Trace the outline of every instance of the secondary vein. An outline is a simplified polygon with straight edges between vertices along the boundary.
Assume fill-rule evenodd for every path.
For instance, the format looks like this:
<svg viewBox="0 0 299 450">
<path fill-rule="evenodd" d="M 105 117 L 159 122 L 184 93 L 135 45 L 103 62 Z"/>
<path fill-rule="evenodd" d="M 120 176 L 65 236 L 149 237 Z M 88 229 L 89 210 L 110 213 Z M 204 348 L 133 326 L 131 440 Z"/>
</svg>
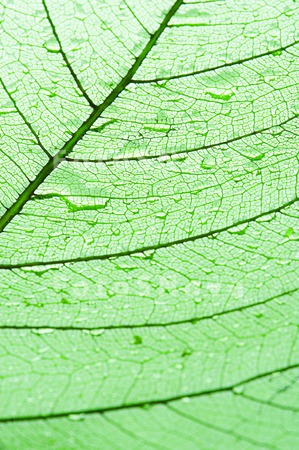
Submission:
<svg viewBox="0 0 299 450">
<path fill-rule="evenodd" d="M 268 377 L 274 374 L 286 372 L 293 369 L 299 369 L 299 363 L 294 363 L 294 364 L 270 370 L 253 376 L 230 385 L 221 387 L 204 390 L 197 392 L 186 393 L 162 399 L 131 403 L 84 410 L 78 410 L 63 412 L 52 413 L 36 416 L 25 416 L 2 418 L 0 419 L 0 423 L 29 421 L 44 420 L 67 417 L 77 414 L 89 415 L 94 414 L 102 414 L 111 411 L 116 411 L 148 406 L 165 405 L 186 398 L 197 398 L 209 395 L 220 394 L 226 392 L 234 392 L 235 389 L 246 384 Z"/>
<path fill-rule="evenodd" d="M 155 155 L 126 156 L 114 158 L 100 159 L 76 158 L 66 157 L 65 160 L 71 162 L 86 163 L 103 163 L 103 164 L 112 162 L 137 161 L 156 159 L 162 158 L 169 158 L 174 157 L 181 154 L 187 154 L 202 150 L 204 150 L 231 144 L 232 143 L 238 141 L 264 133 L 274 128 L 281 127 L 298 118 L 299 114 L 295 114 L 282 122 L 260 129 L 232 138 L 216 143 L 207 144 L 202 146 L 189 149 L 184 149 L 173 152 L 167 152 Z"/>
<path fill-rule="evenodd" d="M 23 325 L 1 325 L 0 330 L 36 330 L 50 328 L 51 330 L 64 331 L 102 331 L 130 329 L 131 330 L 143 328 L 165 328 L 183 325 L 186 324 L 196 324 L 203 321 L 218 319 L 219 317 L 242 311 L 249 310 L 255 307 L 262 306 L 283 297 L 291 295 L 299 291 L 299 288 L 295 288 L 263 300 L 229 309 L 223 310 L 219 312 L 216 311 L 212 314 L 204 315 L 200 317 L 194 317 L 186 319 L 168 322 L 154 322 L 148 323 L 148 322 L 136 324 L 129 324 L 109 326 L 106 325 L 94 327 L 82 326 L 53 326 L 46 324 L 37 326 Z"/>
<path fill-rule="evenodd" d="M 43 4 L 46 15 L 47 18 L 52 30 L 53 35 L 54 35 L 59 47 L 59 51 L 64 61 L 74 80 L 82 94 L 88 102 L 90 106 L 94 109 L 97 107 L 95 104 L 88 95 L 74 71 L 69 61 L 65 52 L 64 51 L 55 26 L 50 15 L 49 10 L 48 8 L 45 0 L 42 0 L 42 4 Z"/>
<path fill-rule="evenodd" d="M 43 145 L 38 135 L 32 126 L 28 121 L 25 116 L 19 108 L 15 100 L 5 85 L 2 79 L 0 77 L 0 85 L 1 83 L 3 89 L 13 104 L 15 109 L 26 125 L 29 129 L 32 134 L 35 138 L 39 146 L 48 157 L 51 158 L 51 155 Z"/>
<path fill-rule="evenodd" d="M 42 266 L 71 263 L 113 259 L 147 252 L 148 251 L 154 251 L 190 242 L 209 237 L 215 237 L 219 234 L 244 224 L 248 224 L 266 216 L 280 212 L 299 201 L 299 197 L 295 197 L 295 198 L 278 207 L 259 214 L 250 218 L 242 219 L 234 223 L 218 229 L 208 231 L 204 233 L 168 242 L 146 246 L 126 251 L 100 255 L 92 255 L 53 261 L 33 261 L 24 263 L 8 264 L 1 264 L 0 269 L 8 270 L 25 267 Z"/>
<path fill-rule="evenodd" d="M 256 60 L 268 56 L 273 56 L 278 52 L 283 52 L 296 45 L 299 44 L 299 40 L 297 40 L 285 46 L 280 47 L 263 53 L 235 61 L 228 63 L 221 64 L 217 66 L 196 71 L 189 72 L 182 74 L 174 75 L 163 77 L 159 77 L 152 79 L 133 79 L 132 82 L 136 84 L 141 84 L 156 83 L 162 81 L 166 81 L 188 77 L 198 75 L 228 67 L 228 68 L 236 65 L 240 65 L 250 61 Z"/>
</svg>

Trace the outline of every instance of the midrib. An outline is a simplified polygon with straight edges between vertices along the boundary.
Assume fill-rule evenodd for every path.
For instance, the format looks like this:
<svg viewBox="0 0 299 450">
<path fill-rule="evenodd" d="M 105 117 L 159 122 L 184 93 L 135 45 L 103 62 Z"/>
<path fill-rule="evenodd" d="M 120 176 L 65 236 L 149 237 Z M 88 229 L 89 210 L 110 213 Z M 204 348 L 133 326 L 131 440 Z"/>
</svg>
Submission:
<svg viewBox="0 0 299 450">
<path fill-rule="evenodd" d="M 158 39 L 165 29 L 171 19 L 183 2 L 183 0 L 177 0 L 168 12 L 156 32 L 152 34 L 147 44 L 137 58 L 132 66 L 127 73 L 101 104 L 95 108 L 87 119 L 77 130 L 65 144 L 48 162 L 38 174 L 32 183 L 30 183 L 18 198 L 5 213 L 0 220 L 0 232 L 2 232 L 15 216 L 20 212 L 23 207 L 32 196 L 35 191 L 54 170 L 58 167 L 65 157 L 69 155 L 75 146 L 90 129 L 95 122 L 101 115 L 114 101 L 119 95 L 128 85 L 146 57 L 156 43 Z"/>
</svg>

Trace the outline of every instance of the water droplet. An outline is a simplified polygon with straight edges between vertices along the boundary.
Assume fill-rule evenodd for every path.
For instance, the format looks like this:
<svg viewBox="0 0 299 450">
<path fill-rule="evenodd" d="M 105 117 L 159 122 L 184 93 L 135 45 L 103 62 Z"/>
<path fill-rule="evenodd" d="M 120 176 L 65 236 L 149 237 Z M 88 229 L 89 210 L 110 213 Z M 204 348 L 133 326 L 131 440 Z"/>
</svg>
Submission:
<svg viewBox="0 0 299 450">
<path fill-rule="evenodd" d="M 84 414 L 70 414 L 68 417 L 69 420 L 74 421 L 81 421 L 85 419 L 85 418 Z"/>
<path fill-rule="evenodd" d="M 228 230 L 229 233 L 232 234 L 243 235 L 245 234 L 247 229 L 249 225 L 247 224 L 243 224 L 236 227 L 234 227 Z"/>
<path fill-rule="evenodd" d="M 138 345 L 142 344 L 142 338 L 140 336 L 136 335 L 134 335 L 133 339 L 133 343 L 134 345 Z"/>
<path fill-rule="evenodd" d="M 286 7 L 284 11 L 284 13 L 287 17 L 291 17 L 294 13 L 294 10 L 292 8 L 288 7 Z"/>
<path fill-rule="evenodd" d="M 243 33 L 245 37 L 252 38 L 250 39 L 257 37 L 260 33 L 259 29 L 258 27 L 252 28 L 252 25 L 250 24 L 245 28 Z"/>
<path fill-rule="evenodd" d="M 202 161 L 200 165 L 203 169 L 211 169 L 216 167 L 216 160 L 212 156 L 208 155 Z"/>
<path fill-rule="evenodd" d="M 33 329 L 30 331 L 34 334 L 41 335 L 53 333 L 55 330 L 51 328 L 41 328 L 37 329 Z"/>
<path fill-rule="evenodd" d="M 99 330 L 91 330 L 90 333 L 92 336 L 100 336 L 105 333 L 105 330 L 101 329 L 97 329 Z"/>
<path fill-rule="evenodd" d="M 271 222 L 274 218 L 275 220 L 275 215 L 273 214 L 268 214 L 266 215 L 261 217 L 256 220 L 258 223 L 267 222 Z"/>
<path fill-rule="evenodd" d="M 59 53 L 60 50 L 59 47 L 57 40 L 53 37 L 54 38 L 51 38 L 46 42 L 43 44 L 43 46 L 48 52 L 53 53 Z"/>
<path fill-rule="evenodd" d="M 214 100 L 215 99 L 226 101 L 230 100 L 235 94 L 234 91 L 230 90 L 223 90 L 219 91 L 215 90 L 210 90 L 205 92 L 206 94 L 211 96 Z"/>
<path fill-rule="evenodd" d="M 153 406 L 147 403 L 143 405 L 142 404 L 142 408 L 145 410 L 148 410 Z"/>
<path fill-rule="evenodd" d="M 278 264 L 283 266 L 285 265 L 289 265 L 291 262 L 291 260 L 283 258 L 280 260 L 278 258 L 277 263 Z"/>
<path fill-rule="evenodd" d="M 245 155 L 246 157 L 252 161 L 258 161 L 264 158 L 265 154 L 266 153 L 260 152 L 259 152 L 256 150 L 252 150 L 250 154 Z"/>
<path fill-rule="evenodd" d="M 278 50 L 276 50 L 272 52 L 272 55 L 275 56 L 280 56 L 282 54 L 282 50 L 280 49 Z"/>
<path fill-rule="evenodd" d="M 38 351 L 38 353 L 44 353 L 48 351 L 49 349 L 49 347 L 47 346 L 45 347 L 41 347 Z"/>
<path fill-rule="evenodd" d="M 289 227 L 285 233 L 284 237 L 288 238 L 294 234 L 295 234 L 294 230 L 291 226 L 290 229 Z"/>
<path fill-rule="evenodd" d="M 68 300 L 64 298 L 62 298 L 61 301 L 62 304 L 70 304 L 72 303 Z"/>
<path fill-rule="evenodd" d="M 184 357 L 188 356 L 192 354 L 192 350 L 189 348 L 185 349 L 182 353 L 181 356 Z"/>
<path fill-rule="evenodd" d="M 107 293 L 108 297 L 113 297 L 115 294 L 115 292 L 111 289 L 107 289 Z"/>
<path fill-rule="evenodd" d="M 243 393 L 245 389 L 244 385 L 238 385 L 240 386 L 236 386 L 233 388 L 233 392 L 238 395 L 242 394 Z"/>
<path fill-rule="evenodd" d="M 157 218 L 164 219 L 167 215 L 167 213 L 162 211 L 163 212 L 158 212 L 156 215 Z"/>
</svg>

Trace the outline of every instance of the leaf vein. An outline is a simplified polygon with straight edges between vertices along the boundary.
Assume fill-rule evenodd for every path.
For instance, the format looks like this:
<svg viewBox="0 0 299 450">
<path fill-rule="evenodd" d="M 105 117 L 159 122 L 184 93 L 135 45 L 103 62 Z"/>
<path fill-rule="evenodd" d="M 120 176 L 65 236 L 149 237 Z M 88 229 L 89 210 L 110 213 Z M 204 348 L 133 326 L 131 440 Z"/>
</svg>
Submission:
<svg viewBox="0 0 299 450">
<path fill-rule="evenodd" d="M 114 101 L 128 85 L 131 81 L 136 72 L 163 32 L 170 20 L 182 4 L 184 0 L 177 0 L 173 5 L 165 16 L 159 27 L 154 34 L 151 35 L 149 40 L 127 73 L 101 104 L 95 108 L 87 119 L 77 130 L 65 144 L 49 161 L 38 174 L 31 184 L 29 184 L 16 201 L 5 213 L 0 220 L 0 232 L 2 232 L 15 216 L 20 212 L 23 207 L 32 196 L 35 191 L 72 150 L 74 147 L 90 129 L 94 123 L 101 115 Z"/>
<path fill-rule="evenodd" d="M 0 418 L 0 423 L 18 422 L 42 420 L 46 420 L 67 417 L 73 414 L 82 414 L 86 415 L 97 414 L 102 414 L 111 411 L 127 410 L 130 409 L 148 406 L 163 405 L 168 405 L 173 402 L 187 398 L 197 398 L 215 394 L 219 394 L 227 392 L 234 392 L 235 389 L 239 387 L 247 384 L 270 376 L 274 374 L 284 373 L 290 370 L 299 368 L 299 363 L 293 363 L 295 364 L 277 368 L 252 376 L 233 384 L 226 386 L 204 390 L 197 392 L 180 394 L 176 396 L 166 397 L 168 398 L 139 402 L 133 402 L 125 404 L 91 409 L 52 413 L 41 415 L 33 415 L 14 417 Z"/>
<path fill-rule="evenodd" d="M 299 197 L 295 197 L 295 198 L 278 207 L 259 214 L 250 218 L 242 219 L 237 222 L 218 229 L 209 231 L 198 235 L 191 236 L 173 241 L 154 245 L 147 246 L 131 250 L 127 250 L 122 252 L 100 255 L 95 255 L 64 259 L 53 261 L 34 261 L 25 263 L 7 264 L 0 264 L 0 269 L 8 270 L 25 267 L 42 266 L 71 263 L 86 261 L 116 259 L 125 256 L 129 256 L 154 250 L 158 250 L 190 242 L 209 237 L 213 238 L 222 233 L 241 225 L 253 222 L 265 216 L 277 213 L 280 213 L 285 209 L 299 201 Z"/>
<path fill-rule="evenodd" d="M 78 88 L 89 104 L 94 110 L 97 106 L 88 95 L 86 91 L 84 89 L 79 79 L 73 69 L 70 63 L 66 54 L 63 49 L 62 44 L 59 37 L 55 26 L 50 15 L 49 10 L 46 3 L 46 0 L 42 0 L 42 2 L 46 15 L 47 19 L 49 23 L 53 34 L 57 42 L 59 47 L 59 51 L 65 63 L 75 82 Z"/>
<path fill-rule="evenodd" d="M 75 162 L 102 163 L 118 162 L 127 161 L 138 161 L 156 159 L 169 157 L 173 157 L 177 155 L 183 154 L 187 154 L 198 151 L 203 150 L 209 149 L 221 146 L 230 144 L 237 141 L 261 134 L 272 129 L 276 127 L 282 127 L 292 121 L 296 119 L 299 115 L 296 114 L 281 122 L 262 129 L 252 131 L 252 132 L 229 139 L 218 143 L 214 143 L 190 149 L 179 150 L 172 153 L 168 152 L 162 154 L 156 155 L 148 155 L 132 156 L 115 158 L 99 159 L 91 159 L 77 158 L 65 157 L 65 160 L 71 162 Z"/>
<path fill-rule="evenodd" d="M 262 58 L 268 56 L 272 56 L 277 52 L 283 52 L 287 50 L 292 47 L 296 46 L 299 42 L 299 40 L 295 40 L 295 41 L 289 44 L 263 53 L 238 60 L 228 63 L 226 63 L 210 68 L 189 72 L 182 74 L 174 75 L 166 77 L 159 77 L 152 79 L 144 79 L 146 80 L 138 79 L 133 79 L 131 83 L 140 84 L 157 83 L 157 82 L 183 78 L 202 74 L 228 67 L 232 67 L 236 65 L 239 65 Z"/>
<path fill-rule="evenodd" d="M 127 329 L 150 328 L 162 328 L 176 326 L 190 323 L 195 324 L 204 321 L 213 319 L 216 317 L 224 316 L 232 313 L 244 311 L 258 306 L 266 304 L 286 296 L 291 295 L 299 291 L 299 287 L 281 293 L 261 301 L 256 302 L 234 308 L 229 309 L 218 312 L 216 311 L 212 314 L 199 317 L 195 317 L 188 319 L 166 322 L 152 323 L 132 324 L 109 326 L 85 327 L 87 326 L 49 326 L 49 324 L 36 326 L 22 325 L 1 325 L 0 329 L 23 330 L 35 330 L 49 328 L 60 331 L 83 331 Z"/>
</svg>

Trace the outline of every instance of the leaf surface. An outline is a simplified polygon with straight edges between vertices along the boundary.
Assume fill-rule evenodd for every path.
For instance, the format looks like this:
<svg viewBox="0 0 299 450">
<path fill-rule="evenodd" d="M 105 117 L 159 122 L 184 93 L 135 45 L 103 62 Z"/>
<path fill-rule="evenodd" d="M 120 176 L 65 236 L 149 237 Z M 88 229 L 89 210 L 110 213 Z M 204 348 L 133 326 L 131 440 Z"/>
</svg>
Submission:
<svg viewBox="0 0 299 450">
<path fill-rule="evenodd" d="M 298 445 L 299 314 L 298 223 L 298 141 L 299 109 L 298 96 L 299 10 L 296 1 L 170 1 L 129 0 L 72 2 L 68 0 L 32 2 L 20 0 L 0 5 L 1 30 L 0 89 L 1 140 L 0 199 L 0 349 L 1 355 L 0 450 L 159 449 L 295 449 Z"/>
</svg>

